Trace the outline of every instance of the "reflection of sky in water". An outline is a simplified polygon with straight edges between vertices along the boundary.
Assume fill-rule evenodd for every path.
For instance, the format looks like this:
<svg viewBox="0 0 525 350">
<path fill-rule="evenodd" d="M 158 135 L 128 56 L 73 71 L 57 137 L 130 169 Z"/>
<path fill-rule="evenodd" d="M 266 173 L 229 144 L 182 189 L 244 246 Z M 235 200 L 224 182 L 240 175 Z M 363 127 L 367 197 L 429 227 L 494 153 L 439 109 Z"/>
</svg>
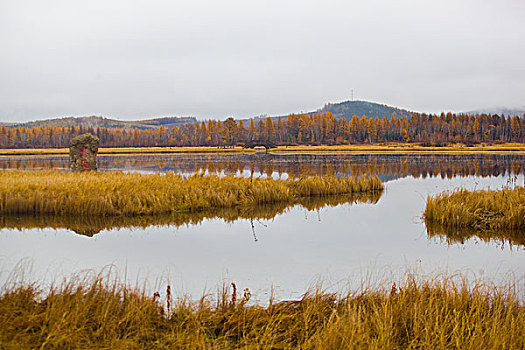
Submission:
<svg viewBox="0 0 525 350">
<path fill-rule="evenodd" d="M 506 184 L 507 177 L 457 177 L 452 179 L 408 177 L 388 182 L 385 192 L 377 204 L 340 205 L 309 212 L 302 208 L 296 207 L 274 219 L 254 221 L 258 242 L 254 241 L 249 220 L 239 220 L 229 224 L 219 219 L 205 219 L 201 224 L 178 227 L 149 227 L 145 229 L 126 229 L 103 231 L 91 238 L 77 235 L 67 230 L 0 230 L 0 259 L 2 270 L 0 279 L 4 284 L 8 273 L 22 259 L 26 258 L 34 264 L 31 278 L 53 280 L 83 269 L 97 270 L 112 263 L 132 283 L 147 278 L 154 289 L 168 279 L 176 291 L 187 293 L 197 299 L 206 289 L 214 291 L 223 279 L 236 282 L 241 289 L 249 286 L 264 302 L 272 285 L 278 298 L 296 298 L 317 280 L 322 280 L 325 286 L 340 289 L 350 284 L 353 289 L 359 288 L 359 281 L 371 275 L 374 282 L 383 278 L 400 277 L 407 270 L 416 270 L 423 274 L 461 271 L 469 276 L 496 281 L 506 280 L 510 270 L 523 284 L 525 279 L 525 249 L 521 246 L 511 246 L 495 241 L 488 243 L 474 237 L 463 244 L 449 244 L 438 238 L 429 239 L 421 219 L 427 195 L 462 187 L 469 189 L 500 188 Z M 520 184 L 525 180 L 521 174 L 516 181 Z"/>
</svg>

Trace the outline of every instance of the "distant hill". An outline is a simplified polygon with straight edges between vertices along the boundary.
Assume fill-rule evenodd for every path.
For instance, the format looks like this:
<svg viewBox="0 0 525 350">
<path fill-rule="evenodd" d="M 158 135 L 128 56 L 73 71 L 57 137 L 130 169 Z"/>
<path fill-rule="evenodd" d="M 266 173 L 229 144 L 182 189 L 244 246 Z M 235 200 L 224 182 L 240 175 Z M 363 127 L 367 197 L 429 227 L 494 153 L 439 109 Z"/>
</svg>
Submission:
<svg viewBox="0 0 525 350">
<path fill-rule="evenodd" d="M 359 117 L 365 115 L 368 117 L 373 117 L 386 118 L 390 119 L 392 115 L 397 116 L 405 116 L 410 117 L 413 112 L 395 107 L 371 102 L 357 100 L 359 101 L 347 101 L 336 103 L 329 103 L 315 111 L 305 113 L 310 115 L 329 112 L 333 114 L 336 119 L 343 118 L 350 120 L 355 114 Z M 267 116 L 258 116 L 250 118 L 254 120 L 255 124 L 262 120 L 266 120 Z M 275 124 L 279 118 L 286 119 L 288 115 L 281 116 L 274 116 L 270 117 Z M 250 119 L 242 119 L 243 123 L 247 126 Z M 294 113 L 298 115 L 302 113 Z"/>
<path fill-rule="evenodd" d="M 525 114 L 525 106 L 514 108 L 500 107 L 490 108 L 470 111 L 465 113 L 470 114 L 493 114 L 509 116 L 524 116 Z"/>
<path fill-rule="evenodd" d="M 393 116 L 405 116 L 410 117 L 413 112 L 406 110 L 381 104 L 365 101 L 346 101 L 338 103 L 329 103 L 318 110 L 308 114 L 319 113 L 325 113 L 330 112 L 338 119 L 343 118 L 350 120 L 354 114 L 359 117 L 365 115 L 368 117 L 390 118 Z"/>
<path fill-rule="evenodd" d="M 161 118 L 149 119 L 137 121 L 133 121 L 134 124 L 147 126 L 156 127 L 164 126 L 165 127 L 173 127 L 191 123 L 192 124 L 198 121 L 195 117 L 163 117 Z"/>
<path fill-rule="evenodd" d="M 198 120 L 194 117 L 167 117 L 130 121 L 112 119 L 98 116 L 90 116 L 88 117 L 68 117 L 34 121 L 22 123 L 12 123 L 0 122 L 0 127 L 24 127 L 28 128 L 53 126 L 62 127 L 80 126 L 98 128 L 98 127 L 132 129 L 156 129 L 162 126 L 167 127 L 177 127 L 184 124 L 196 123 Z M 372 102 L 359 100 L 355 101 L 345 101 L 337 103 L 328 103 L 321 108 L 315 111 L 309 112 L 307 114 L 325 113 L 330 112 L 338 119 L 343 118 L 350 120 L 354 114 L 359 117 L 365 115 L 368 117 L 390 118 L 393 116 L 405 116 L 409 117 L 414 113 L 404 109 Z M 518 108 L 498 108 L 474 110 L 464 113 L 471 114 L 479 114 L 484 113 L 511 116 L 517 115 L 521 116 L 525 115 L 525 106 Z M 266 115 L 253 117 L 256 124 L 260 121 L 267 119 Z M 283 116 L 272 116 L 271 118 L 275 123 L 279 118 L 286 119 L 287 115 Z M 245 125 L 246 128 L 249 124 L 249 119 L 240 119 Z"/>
<path fill-rule="evenodd" d="M 56 126 L 57 127 L 81 127 L 79 126 L 98 128 L 98 127 L 132 129 L 155 129 L 161 126 L 168 127 L 179 126 L 185 124 L 197 122 L 197 119 L 193 117 L 168 117 L 134 121 L 125 121 L 106 118 L 98 116 L 90 116 L 88 117 L 69 117 L 35 121 L 23 123 L 6 123 L 2 126 L 13 127 L 24 127 L 28 128 Z"/>
</svg>

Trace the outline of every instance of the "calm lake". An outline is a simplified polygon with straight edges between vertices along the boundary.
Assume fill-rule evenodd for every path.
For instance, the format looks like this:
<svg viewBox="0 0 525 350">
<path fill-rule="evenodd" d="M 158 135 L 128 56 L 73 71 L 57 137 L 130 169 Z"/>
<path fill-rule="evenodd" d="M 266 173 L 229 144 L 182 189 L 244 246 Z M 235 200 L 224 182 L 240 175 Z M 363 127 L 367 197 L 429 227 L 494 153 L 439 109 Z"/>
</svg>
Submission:
<svg viewBox="0 0 525 350">
<path fill-rule="evenodd" d="M 310 287 L 321 281 L 327 290 L 358 289 L 362 281 L 379 285 L 386 279 L 399 279 L 409 270 L 424 275 L 461 272 L 469 277 L 498 282 L 516 280 L 521 287 L 525 286 L 525 241 L 518 239 L 511 241 L 476 237 L 475 232 L 454 239 L 437 233 L 429 234 L 421 218 L 427 196 L 460 188 L 472 189 L 512 187 L 525 185 L 525 155 L 514 154 L 422 155 L 362 154 L 297 154 L 278 155 L 205 154 L 98 156 L 100 171 L 174 172 L 186 175 L 199 171 L 224 175 L 284 178 L 290 176 L 335 174 L 341 176 L 376 174 L 385 182 L 385 192 L 376 198 L 353 198 L 348 204 L 339 198 L 326 205 L 319 201 L 289 208 L 274 207 L 252 208 L 252 214 L 238 219 L 235 211 L 215 213 L 182 214 L 177 218 L 153 218 L 143 221 L 88 218 L 0 218 L 0 284 L 5 284 L 12 276 L 13 271 L 24 271 L 26 280 L 53 282 L 85 270 L 99 271 L 110 266 L 118 276 L 132 284 L 152 290 L 164 289 L 168 282 L 179 295 L 186 293 L 197 299 L 205 292 L 213 292 L 225 282 L 235 282 L 240 289 L 249 288 L 259 301 L 267 301 L 272 290 L 277 299 L 298 298 Z M 0 169 L 68 169 L 68 158 L 60 156 L 42 157 L 0 157 Z"/>
</svg>

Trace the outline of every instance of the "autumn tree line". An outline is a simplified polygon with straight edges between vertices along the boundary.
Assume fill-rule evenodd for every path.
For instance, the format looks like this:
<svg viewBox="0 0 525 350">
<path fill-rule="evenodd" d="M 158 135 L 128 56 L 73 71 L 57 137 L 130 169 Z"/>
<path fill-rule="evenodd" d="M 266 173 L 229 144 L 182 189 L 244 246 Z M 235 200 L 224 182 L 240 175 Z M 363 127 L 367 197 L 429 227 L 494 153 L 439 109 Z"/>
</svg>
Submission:
<svg viewBox="0 0 525 350">
<path fill-rule="evenodd" d="M 390 142 L 418 143 L 430 146 L 441 146 L 453 143 L 475 144 L 484 143 L 525 142 L 525 118 L 517 116 L 511 117 L 485 114 L 475 115 L 444 113 L 440 115 L 414 114 L 409 117 L 378 118 L 354 115 L 350 120 L 335 118 L 330 112 L 321 114 L 293 114 L 285 118 L 250 119 L 247 123 L 229 118 L 223 121 L 210 120 L 166 128 L 162 126 L 156 129 L 129 129 L 98 127 L 9 127 L 0 127 L 0 148 L 61 148 L 69 146 L 69 140 L 74 136 L 88 132 L 98 136 L 101 142 L 101 147 L 141 147 L 164 146 L 206 146 L 229 147 L 237 145 L 247 146 L 264 145 L 268 146 L 287 145 L 319 145 L 370 144 Z"/>
</svg>

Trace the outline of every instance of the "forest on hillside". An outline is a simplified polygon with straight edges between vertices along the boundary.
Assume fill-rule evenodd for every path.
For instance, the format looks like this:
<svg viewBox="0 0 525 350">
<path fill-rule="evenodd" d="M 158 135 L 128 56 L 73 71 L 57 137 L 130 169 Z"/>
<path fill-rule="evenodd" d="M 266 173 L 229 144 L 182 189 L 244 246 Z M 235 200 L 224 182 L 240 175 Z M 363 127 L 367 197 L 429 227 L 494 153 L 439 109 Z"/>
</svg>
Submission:
<svg viewBox="0 0 525 350">
<path fill-rule="evenodd" d="M 74 136 L 88 132 L 98 136 L 103 147 L 197 146 L 215 146 L 220 147 L 264 145 L 268 146 L 287 145 L 329 145 L 352 144 L 373 144 L 387 142 L 419 143 L 430 146 L 442 146 L 453 143 L 462 143 L 469 145 L 482 143 L 525 142 L 525 118 L 517 116 L 512 117 L 484 114 L 477 115 L 444 113 L 440 115 L 414 114 L 408 118 L 395 116 L 389 119 L 354 115 L 349 121 L 343 118 L 337 119 L 330 112 L 317 114 L 293 114 L 275 121 L 270 118 L 263 119 L 256 122 L 252 119 L 246 123 L 229 118 L 223 121 L 210 120 L 166 128 L 162 126 L 158 129 L 150 130 L 92 127 L 4 127 L 0 128 L 0 148 L 60 148 L 69 146 L 69 140 Z"/>
</svg>

